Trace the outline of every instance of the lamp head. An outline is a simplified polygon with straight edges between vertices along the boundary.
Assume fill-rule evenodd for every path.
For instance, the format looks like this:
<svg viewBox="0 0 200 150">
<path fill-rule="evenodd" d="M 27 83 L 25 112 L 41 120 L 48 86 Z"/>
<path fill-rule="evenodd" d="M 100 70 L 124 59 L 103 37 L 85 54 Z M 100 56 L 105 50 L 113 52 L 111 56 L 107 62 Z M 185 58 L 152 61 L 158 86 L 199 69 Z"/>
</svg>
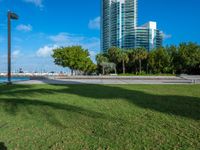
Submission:
<svg viewBox="0 0 200 150">
<path fill-rule="evenodd" d="M 19 18 L 17 14 L 9 11 L 8 14 L 9 16 L 10 14 L 10 18 L 16 20 Z"/>
</svg>

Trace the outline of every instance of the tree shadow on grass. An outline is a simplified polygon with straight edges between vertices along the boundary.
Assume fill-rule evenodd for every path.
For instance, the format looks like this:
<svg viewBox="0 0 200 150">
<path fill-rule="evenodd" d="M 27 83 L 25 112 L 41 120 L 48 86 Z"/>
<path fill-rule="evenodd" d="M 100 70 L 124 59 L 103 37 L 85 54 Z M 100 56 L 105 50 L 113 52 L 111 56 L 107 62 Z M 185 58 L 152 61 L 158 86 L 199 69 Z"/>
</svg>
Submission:
<svg viewBox="0 0 200 150">
<path fill-rule="evenodd" d="M 7 148 L 3 142 L 0 142 L 0 150 L 7 150 Z"/>
<path fill-rule="evenodd" d="M 155 95 L 140 91 L 134 89 L 134 90 L 125 89 L 117 86 L 93 85 L 68 85 L 66 86 L 71 87 L 66 90 L 67 93 L 78 95 L 89 98 L 102 99 L 109 99 L 113 100 L 121 98 L 126 100 L 133 104 L 142 108 L 149 109 L 167 114 L 185 117 L 196 120 L 200 120 L 200 98 L 187 96 L 169 95 Z"/>
<path fill-rule="evenodd" d="M 12 96 L 22 96 L 27 95 L 31 97 L 32 95 L 36 94 L 49 95 L 57 93 L 62 94 L 71 94 L 76 95 L 87 98 L 93 98 L 97 100 L 103 100 L 101 99 L 108 100 L 123 99 L 128 101 L 133 104 L 142 108 L 149 109 L 170 115 L 174 115 L 178 116 L 185 117 L 196 120 L 200 120 L 200 98 L 188 96 L 166 95 L 155 95 L 134 89 L 132 90 L 123 88 L 119 86 L 103 85 L 86 85 L 76 83 L 79 85 L 55 85 L 54 84 L 55 88 L 48 88 L 48 86 L 45 88 L 36 87 L 38 88 L 32 88 L 35 86 L 29 85 L 16 85 L 12 86 L 9 90 L 6 90 L 7 87 L 1 91 L 1 95 Z M 100 117 L 103 115 L 93 111 L 82 109 L 84 108 L 63 104 L 61 104 L 36 100 L 16 99 L 4 99 L 0 98 L 0 103 L 4 103 L 9 105 L 13 105 L 14 108 L 17 104 L 24 105 L 47 106 L 49 106 L 56 109 L 60 109 L 74 112 L 86 115 L 92 117 Z M 13 109 L 16 111 L 18 109 Z M 67 96 L 66 99 L 67 101 Z"/>
<path fill-rule="evenodd" d="M 54 110 L 62 110 L 62 111 L 74 114 L 76 114 L 92 118 L 99 118 L 106 119 L 106 116 L 101 113 L 100 113 L 90 110 L 85 109 L 80 107 L 67 104 L 58 103 L 54 102 L 50 102 L 38 100 L 23 99 L 7 98 L 0 98 L 0 107 L 2 107 L 4 111 L 10 114 L 11 115 L 16 115 L 23 109 L 24 116 L 26 115 L 30 115 L 32 116 L 38 114 L 48 120 L 51 124 L 56 125 L 54 126 L 65 128 L 65 126 L 59 122 L 59 121 L 52 112 L 45 111 L 49 109 L 47 108 L 51 108 Z M 33 111 L 34 107 L 38 107 L 38 109 L 34 110 Z M 40 111 L 38 112 L 37 112 L 35 111 Z"/>
</svg>

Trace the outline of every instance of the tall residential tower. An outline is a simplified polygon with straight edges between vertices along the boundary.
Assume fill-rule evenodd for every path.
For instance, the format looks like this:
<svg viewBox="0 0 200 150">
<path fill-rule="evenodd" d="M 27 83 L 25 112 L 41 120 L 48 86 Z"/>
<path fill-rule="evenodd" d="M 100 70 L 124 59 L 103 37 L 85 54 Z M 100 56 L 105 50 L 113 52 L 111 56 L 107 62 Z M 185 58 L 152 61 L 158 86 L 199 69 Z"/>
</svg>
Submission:
<svg viewBox="0 0 200 150">
<path fill-rule="evenodd" d="M 101 3 L 101 9 L 102 7 L 101 14 L 101 49 L 103 53 L 106 53 L 109 48 L 114 46 L 117 47 L 126 49 L 140 47 L 144 47 L 148 49 L 146 50 L 149 50 L 157 46 L 163 45 L 162 44 L 162 42 L 157 44 L 154 42 L 161 41 L 163 40 L 158 40 L 160 34 L 155 25 L 153 29 L 151 29 L 153 23 L 151 22 L 149 23 L 149 27 L 148 25 L 140 27 L 137 27 L 137 0 L 102 0 Z M 146 36 L 145 38 L 147 39 L 143 39 L 143 35 L 144 31 Z M 152 43 L 152 37 L 154 37 L 153 42 L 155 43 Z"/>
</svg>

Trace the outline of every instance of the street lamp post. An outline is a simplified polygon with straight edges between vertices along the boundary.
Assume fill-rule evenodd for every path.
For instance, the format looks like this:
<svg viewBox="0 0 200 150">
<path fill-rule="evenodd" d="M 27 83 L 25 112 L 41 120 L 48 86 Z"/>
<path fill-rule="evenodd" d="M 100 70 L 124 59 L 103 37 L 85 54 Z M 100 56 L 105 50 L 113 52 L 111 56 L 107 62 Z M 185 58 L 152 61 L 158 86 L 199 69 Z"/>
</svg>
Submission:
<svg viewBox="0 0 200 150">
<path fill-rule="evenodd" d="M 18 15 L 14 13 L 13 13 L 10 11 L 8 11 L 8 76 L 7 74 L 8 78 L 8 84 L 12 84 L 11 79 L 11 19 L 17 20 L 18 19 Z"/>
</svg>

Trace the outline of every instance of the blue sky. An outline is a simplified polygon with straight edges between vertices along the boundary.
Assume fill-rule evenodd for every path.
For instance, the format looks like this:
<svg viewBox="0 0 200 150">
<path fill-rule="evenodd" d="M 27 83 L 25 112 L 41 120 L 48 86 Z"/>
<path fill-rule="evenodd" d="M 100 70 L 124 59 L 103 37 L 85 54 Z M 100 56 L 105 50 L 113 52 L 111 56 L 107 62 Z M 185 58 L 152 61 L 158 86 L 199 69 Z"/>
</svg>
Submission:
<svg viewBox="0 0 200 150">
<path fill-rule="evenodd" d="M 12 60 L 13 71 L 17 70 L 21 68 L 26 71 L 50 71 L 54 70 L 58 71 L 66 69 L 55 66 L 50 56 L 53 48 L 60 46 L 79 45 L 89 49 L 93 60 L 95 56 L 100 50 L 100 38 L 99 40 L 100 32 L 99 28 L 100 12 L 100 0 L 0 0 L 0 72 L 6 71 L 7 43 L 7 29 L 6 25 L 7 23 L 6 14 L 9 9 L 17 13 L 21 18 L 17 21 L 12 21 L 12 52 L 13 62 Z M 200 14 L 199 10 L 200 4 L 200 0 L 139 0 L 138 9 L 138 24 L 141 25 L 149 21 L 156 21 L 158 24 L 158 28 L 163 31 L 165 35 L 164 44 L 176 44 L 183 42 L 194 41 L 192 42 L 200 43 Z"/>
</svg>

